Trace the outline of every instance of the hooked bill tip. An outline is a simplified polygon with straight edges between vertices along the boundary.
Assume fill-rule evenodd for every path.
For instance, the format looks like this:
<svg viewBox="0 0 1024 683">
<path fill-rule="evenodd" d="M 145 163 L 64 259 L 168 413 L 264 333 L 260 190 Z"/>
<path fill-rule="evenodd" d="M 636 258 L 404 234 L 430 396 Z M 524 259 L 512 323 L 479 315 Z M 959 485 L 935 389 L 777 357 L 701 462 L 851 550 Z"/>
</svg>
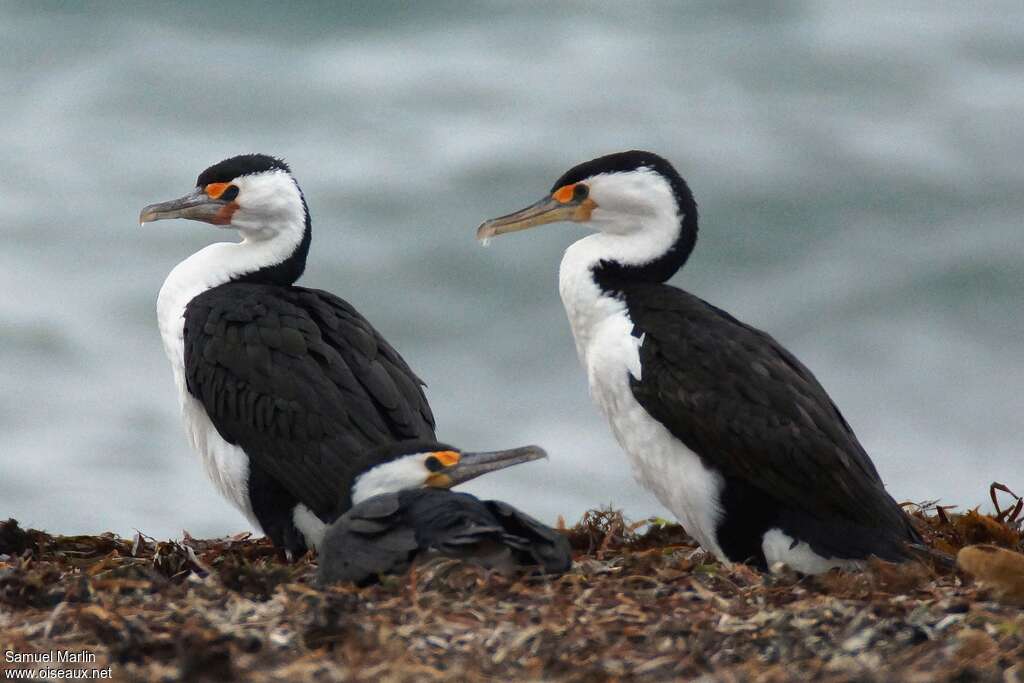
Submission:
<svg viewBox="0 0 1024 683">
<path fill-rule="evenodd" d="M 496 233 L 494 226 L 490 225 L 490 221 L 485 221 L 479 225 L 476 234 L 477 241 L 484 247 L 488 246 Z"/>
</svg>

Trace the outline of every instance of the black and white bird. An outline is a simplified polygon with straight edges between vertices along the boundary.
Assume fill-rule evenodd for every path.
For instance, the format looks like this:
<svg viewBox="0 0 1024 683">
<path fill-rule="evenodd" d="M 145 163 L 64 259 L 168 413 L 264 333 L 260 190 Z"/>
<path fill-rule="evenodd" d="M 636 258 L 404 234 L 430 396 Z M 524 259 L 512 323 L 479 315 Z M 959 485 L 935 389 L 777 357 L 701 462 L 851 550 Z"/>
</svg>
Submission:
<svg viewBox="0 0 1024 683">
<path fill-rule="evenodd" d="M 450 471 L 439 469 L 432 475 L 442 481 L 425 485 L 412 475 L 404 482 L 395 478 L 386 484 L 391 489 L 368 498 L 359 497 L 354 506 L 328 527 L 318 550 L 318 581 L 322 584 L 338 582 L 368 583 L 385 574 L 403 573 L 420 556 L 441 555 L 458 558 L 502 571 L 531 567 L 548 574 L 562 574 L 571 567 L 571 550 L 565 536 L 504 502 L 480 500 L 471 495 L 447 490 L 450 479 L 462 481 L 486 463 L 473 466 L 457 465 Z M 423 446 L 398 444 L 391 453 L 414 451 L 406 455 L 397 455 L 414 465 L 426 459 L 428 470 L 459 456 L 458 451 L 423 453 Z M 516 453 L 518 458 L 503 454 L 502 465 L 506 466 L 543 456 L 543 451 L 534 446 L 507 452 Z M 374 488 L 379 491 L 386 483 L 378 481 Z M 463 463 L 470 454 L 461 454 Z"/>
<path fill-rule="evenodd" d="M 160 289 L 157 308 L 161 336 L 174 373 L 187 433 L 218 490 L 276 544 L 294 554 L 316 546 L 325 528 L 359 498 L 394 489 L 390 482 L 409 480 L 409 461 L 383 458 L 380 448 L 401 440 L 435 440 L 434 420 L 418 377 L 382 336 L 349 304 L 331 293 L 293 285 L 304 271 L 311 240 L 311 221 L 304 197 L 288 166 L 281 160 L 259 153 L 228 158 L 200 173 L 194 190 L 180 199 L 144 207 L 139 218 L 142 223 L 181 217 L 237 230 L 242 241 L 210 244 L 175 267 Z M 500 458 L 489 461 L 492 470 L 505 466 Z M 423 472 L 418 463 L 412 463 L 413 480 Z M 461 464 L 474 464 L 467 453 Z"/>
<path fill-rule="evenodd" d="M 782 561 L 797 571 L 814 574 L 835 567 L 853 567 L 871 555 L 892 561 L 908 558 L 908 545 L 921 541 L 906 514 L 887 493 L 875 467 L 843 416 L 809 370 L 768 334 L 746 324 L 692 294 L 664 283 L 685 263 L 697 242 L 698 209 L 688 186 L 667 160 L 650 152 L 629 151 L 597 158 L 572 168 L 556 181 L 549 195 L 524 210 L 482 223 L 477 234 L 480 240 L 546 223 L 571 220 L 597 231 L 568 247 L 560 265 L 559 289 L 593 397 L 630 459 L 635 478 L 673 512 L 692 537 L 723 561 L 751 561 L 765 568 Z"/>
</svg>

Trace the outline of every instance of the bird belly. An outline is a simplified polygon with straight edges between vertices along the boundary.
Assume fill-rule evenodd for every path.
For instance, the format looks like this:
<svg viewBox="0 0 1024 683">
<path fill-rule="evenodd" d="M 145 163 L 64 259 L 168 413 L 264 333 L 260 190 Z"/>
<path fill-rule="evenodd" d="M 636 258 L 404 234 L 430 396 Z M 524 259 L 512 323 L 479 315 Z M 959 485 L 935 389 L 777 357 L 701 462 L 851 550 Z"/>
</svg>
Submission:
<svg viewBox="0 0 1024 683">
<path fill-rule="evenodd" d="M 226 442 L 213 425 L 201 403 L 188 392 L 185 379 L 183 330 L 185 308 L 188 302 L 207 287 L 192 271 L 199 269 L 190 262 L 200 262 L 203 254 L 213 254 L 220 245 L 211 245 L 174 269 L 165 282 L 159 294 L 157 307 L 159 327 L 165 352 L 171 364 L 186 432 L 191 445 L 200 454 L 206 474 L 221 494 L 241 511 L 255 528 L 261 528 L 253 511 L 248 492 L 249 464 L 247 455 L 240 447 Z"/>
<path fill-rule="evenodd" d="M 630 384 L 630 377 L 641 377 L 639 347 L 641 340 L 631 335 L 633 324 L 624 310 L 606 318 L 593 329 L 584 354 L 591 394 L 595 402 L 608 419 L 617 440 L 629 457 L 634 478 L 645 488 L 653 492 L 659 501 L 673 513 L 691 536 L 721 560 L 727 561 L 717 541 L 716 528 L 721 515 L 720 496 L 723 485 L 721 476 L 704 465 L 699 457 L 649 414 L 635 399 Z"/>
<path fill-rule="evenodd" d="M 248 491 L 249 467 L 249 460 L 243 449 L 224 440 L 210 420 L 201 404 L 182 388 L 186 392 L 182 396 L 182 414 L 189 439 L 196 451 L 200 454 L 206 474 L 221 494 L 245 515 L 257 530 L 261 528 L 253 511 Z"/>
</svg>

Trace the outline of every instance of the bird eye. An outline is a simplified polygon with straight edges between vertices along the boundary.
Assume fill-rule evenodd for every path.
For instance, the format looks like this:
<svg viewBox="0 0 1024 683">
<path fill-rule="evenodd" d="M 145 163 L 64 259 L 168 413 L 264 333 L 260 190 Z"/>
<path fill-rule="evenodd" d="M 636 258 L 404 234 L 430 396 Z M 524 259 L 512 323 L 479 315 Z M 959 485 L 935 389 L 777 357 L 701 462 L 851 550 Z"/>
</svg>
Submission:
<svg viewBox="0 0 1024 683">
<path fill-rule="evenodd" d="M 589 194 L 589 187 L 582 183 L 578 183 L 574 186 L 573 193 L 573 200 L 577 201 L 581 201 L 587 198 Z"/>
<path fill-rule="evenodd" d="M 225 201 L 231 201 L 235 199 L 239 192 L 239 188 L 233 184 L 227 183 L 208 183 L 203 189 L 208 196 L 213 199 Z"/>
<path fill-rule="evenodd" d="M 432 472 L 438 472 L 445 469 L 445 465 L 440 461 L 440 459 L 432 455 L 427 457 L 425 461 L 425 465 L 428 470 Z"/>
</svg>

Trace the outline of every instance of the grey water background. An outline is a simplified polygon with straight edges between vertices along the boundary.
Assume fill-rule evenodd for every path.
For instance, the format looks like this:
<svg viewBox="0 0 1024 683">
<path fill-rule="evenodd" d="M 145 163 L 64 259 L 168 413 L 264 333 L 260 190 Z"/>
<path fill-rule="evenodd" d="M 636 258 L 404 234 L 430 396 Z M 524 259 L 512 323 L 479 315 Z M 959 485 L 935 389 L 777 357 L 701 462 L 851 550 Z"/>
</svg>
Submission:
<svg viewBox="0 0 1024 683">
<path fill-rule="evenodd" d="M 472 450 L 539 442 L 551 459 L 473 483 L 468 491 L 509 501 L 549 521 L 610 503 L 634 518 L 666 513 L 630 476 L 628 464 L 590 400 L 555 286 L 562 250 L 586 230 L 561 224 L 476 245 L 473 232 L 480 220 L 532 203 L 568 166 L 610 151 L 645 147 L 667 156 L 690 182 L 702 210 L 702 231 L 693 259 L 673 281 L 773 334 L 812 368 L 851 422 L 897 499 L 985 505 L 993 479 L 1024 490 L 1024 318 L 1021 314 L 1024 273 L 1024 6 L 1019 3 L 713 3 L 446 3 L 98 4 L 86 11 L 59 4 L 0 4 L 0 515 L 61 533 L 138 530 L 157 536 L 228 534 L 248 527 L 242 517 L 218 497 L 185 440 L 155 321 L 155 297 L 170 268 L 205 244 L 234 237 L 211 226 L 179 221 L 137 226 L 141 206 L 185 194 L 202 168 L 232 154 L 259 150 L 287 158 L 304 190 L 314 221 L 313 247 L 303 284 L 335 291 L 353 303 L 387 336 L 426 381 L 442 439 Z"/>
</svg>

